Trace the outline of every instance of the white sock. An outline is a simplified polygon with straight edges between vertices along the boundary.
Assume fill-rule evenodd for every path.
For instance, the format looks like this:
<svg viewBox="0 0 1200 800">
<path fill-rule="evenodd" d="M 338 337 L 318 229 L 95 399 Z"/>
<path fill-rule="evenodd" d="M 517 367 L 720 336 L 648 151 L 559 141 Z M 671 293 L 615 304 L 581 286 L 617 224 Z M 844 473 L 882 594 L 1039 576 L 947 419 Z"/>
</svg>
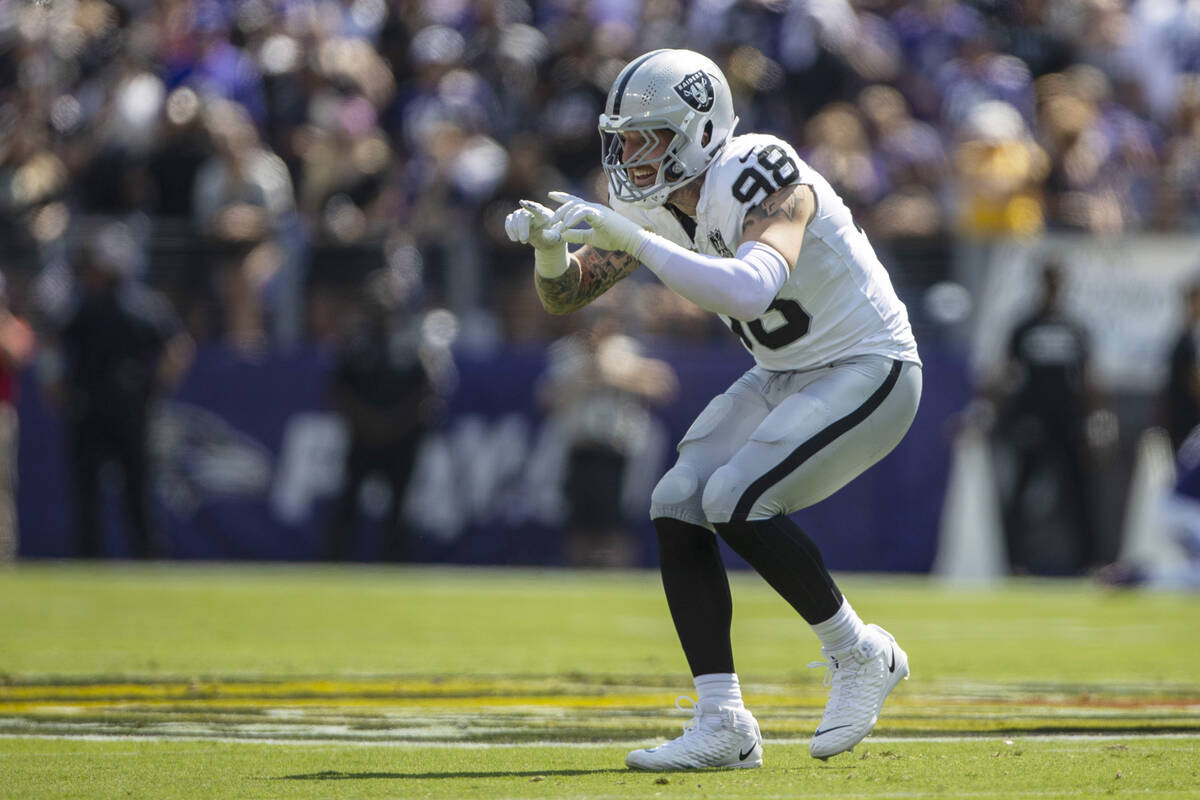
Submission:
<svg viewBox="0 0 1200 800">
<path fill-rule="evenodd" d="M 723 707 L 744 708 L 739 681 L 736 673 L 711 673 L 694 677 L 694 683 L 698 697 L 698 705 L 705 705 Z"/>
<path fill-rule="evenodd" d="M 847 650 L 857 644 L 863 632 L 865 626 L 851 606 L 848 600 L 843 597 L 843 602 L 836 613 L 829 619 L 811 626 L 823 645 L 824 649 L 832 653 L 839 653 Z"/>
</svg>

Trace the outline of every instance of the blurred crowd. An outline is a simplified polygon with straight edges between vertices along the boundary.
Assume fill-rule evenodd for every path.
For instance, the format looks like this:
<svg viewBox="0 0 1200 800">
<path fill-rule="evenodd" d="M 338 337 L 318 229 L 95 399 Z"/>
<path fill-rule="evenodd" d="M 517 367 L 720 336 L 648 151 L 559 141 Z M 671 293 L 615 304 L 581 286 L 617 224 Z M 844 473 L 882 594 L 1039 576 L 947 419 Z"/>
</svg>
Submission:
<svg viewBox="0 0 1200 800">
<path fill-rule="evenodd" d="M 413 301 L 455 309 L 469 338 L 522 340 L 562 333 L 537 310 L 529 285 L 527 253 L 507 241 L 501 221 L 518 199 L 561 189 L 602 196 L 595 122 L 610 82 L 628 58 L 649 48 L 687 46 L 715 57 L 732 82 L 742 129 L 781 134 L 833 182 L 874 237 L 1034 235 L 1051 228 L 1113 233 L 1200 227 L 1200 4 L 1190 0 L 439 0 L 0 0 L 0 252 L 44 313 L 52 315 L 70 286 L 72 245 L 95 217 L 124 218 L 143 244 L 143 262 L 133 268 L 168 287 L 189 330 L 199 339 L 222 338 L 251 352 L 265 343 L 338 336 L 359 298 L 353 288 L 371 269 L 394 269 L 415 285 Z M 688 309 L 644 284 L 625 307 L 643 330 L 712 331 Z"/>
<path fill-rule="evenodd" d="M 714 57 L 731 81 L 741 130 L 777 133 L 832 182 L 877 246 L 910 241 L 993 241 L 1070 231 L 1099 235 L 1200 230 L 1200 1 L 1188 0 L 0 0 L 0 271 L 0 412 L 15 404 L 14 375 L 30 363 L 35 335 L 47 341 L 39 365 L 43 385 L 58 389 L 78 449 L 127 460 L 126 472 L 138 476 L 149 400 L 184 372 L 192 343 L 222 342 L 248 359 L 307 340 L 337 351 L 331 401 L 353 430 L 347 486 L 330 527 L 327 556 L 346 556 L 361 478 L 371 469 L 385 471 L 397 497 L 412 472 L 413 447 L 454 381 L 423 342 L 485 348 L 500 343 L 560 341 L 554 352 L 583 354 L 552 368 L 540 390 L 542 403 L 577 435 L 571 456 L 580 509 L 614 508 L 628 448 L 587 432 L 589 395 L 606 396 L 628 427 L 672 395 L 675 378 L 663 369 L 651 386 L 631 383 L 604 363 L 641 358 L 616 334 L 729 339 L 717 320 L 641 274 L 615 287 L 587 313 L 566 318 L 543 314 L 532 286 L 528 249 L 508 241 L 502 221 L 521 198 L 543 199 L 554 188 L 604 199 L 596 125 L 609 85 L 629 58 L 653 48 L 686 46 Z M 594 563 L 628 558 L 614 522 L 592 529 L 574 524 L 572 561 Z M 131 401 L 106 405 L 133 410 L 121 424 L 89 412 L 115 375 Z M 78 509 L 88 509 L 98 461 L 74 457 Z M 0 489 L 11 484 L 11 431 L 0 414 Z M 0 502 L 0 557 L 16 548 L 7 504 Z M 145 491 L 132 480 L 128 515 L 138 528 Z M 380 449 L 379 431 L 398 419 L 417 420 Z M 1084 531 L 1076 555 L 1086 567 L 1098 563 Z M 122 288 L 129 283 L 160 288 L 170 302 Z M 1084 461 L 1077 436 L 1062 448 L 1071 463 Z M 922 281 L 892 264 L 898 284 Z M 398 526 L 391 553 L 402 558 L 403 533 Z M 1031 466 L 1015 482 L 1019 505 Z M 71 364 L 116 364 L 72 373 Z"/>
</svg>

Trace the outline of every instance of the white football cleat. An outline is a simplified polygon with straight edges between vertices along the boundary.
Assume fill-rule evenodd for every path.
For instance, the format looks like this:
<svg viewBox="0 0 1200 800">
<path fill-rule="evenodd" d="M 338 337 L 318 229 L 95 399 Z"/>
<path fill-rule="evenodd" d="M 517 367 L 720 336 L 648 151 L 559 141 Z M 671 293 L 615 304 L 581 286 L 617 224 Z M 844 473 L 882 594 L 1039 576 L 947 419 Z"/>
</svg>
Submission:
<svg viewBox="0 0 1200 800">
<path fill-rule="evenodd" d="M 877 625 L 871 624 L 854 647 L 836 654 L 821 649 L 826 661 L 813 663 L 808 666 L 827 666 L 826 685 L 831 685 L 830 695 L 822 718 L 810 742 L 810 753 L 814 758 L 825 759 L 851 749 L 870 733 L 875 725 L 886 697 L 898 683 L 909 675 L 907 654 L 896 644 L 894 637 Z"/>
<path fill-rule="evenodd" d="M 694 716 L 683 728 L 683 735 L 657 747 L 632 751 L 626 756 L 626 766 L 635 769 L 657 771 L 698 769 L 719 767 L 734 768 L 754 768 L 762 765 L 762 741 L 757 721 L 748 710 L 697 704 L 685 696 L 676 699 L 676 708 L 686 710 L 681 701 L 686 700 L 693 703 Z"/>
</svg>

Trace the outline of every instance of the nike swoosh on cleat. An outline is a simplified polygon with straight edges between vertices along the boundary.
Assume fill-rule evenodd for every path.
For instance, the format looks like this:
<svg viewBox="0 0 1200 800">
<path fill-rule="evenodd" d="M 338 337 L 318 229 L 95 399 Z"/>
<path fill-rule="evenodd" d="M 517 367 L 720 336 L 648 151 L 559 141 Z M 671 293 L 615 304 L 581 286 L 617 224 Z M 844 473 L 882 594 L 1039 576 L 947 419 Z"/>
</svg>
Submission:
<svg viewBox="0 0 1200 800">
<path fill-rule="evenodd" d="M 891 658 L 891 662 L 889 665 L 889 672 L 894 674 L 895 668 L 895 649 L 892 645 L 890 654 Z"/>
<path fill-rule="evenodd" d="M 843 728 L 850 727 L 850 724 L 845 724 L 843 725 L 836 726 L 822 730 L 818 730 L 813 734 L 813 738 L 815 738 L 826 733 Z"/>
<path fill-rule="evenodd" d="M 759 743 L 757 739 L 750 749 L 743 753 L 739 752 L 739 760 L 743 761 L 747 759 L 755 750 Z"/>
</svg>

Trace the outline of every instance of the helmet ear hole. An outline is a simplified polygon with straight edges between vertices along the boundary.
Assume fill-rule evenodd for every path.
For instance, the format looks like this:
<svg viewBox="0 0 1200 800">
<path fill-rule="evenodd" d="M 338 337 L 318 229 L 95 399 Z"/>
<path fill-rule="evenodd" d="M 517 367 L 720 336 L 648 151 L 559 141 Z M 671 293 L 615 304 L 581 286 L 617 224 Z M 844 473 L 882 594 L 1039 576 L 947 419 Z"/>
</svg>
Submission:
<svg viewBox="0 0 1200 800">
<path fill-rule="evenodd" d="M 706 147 L 711 141 L 713 129 L 713 124 L 712 120 L 708 120 L 705 124 L 702 135 L 701 143 L 701 147 Z"/>
</svg>

